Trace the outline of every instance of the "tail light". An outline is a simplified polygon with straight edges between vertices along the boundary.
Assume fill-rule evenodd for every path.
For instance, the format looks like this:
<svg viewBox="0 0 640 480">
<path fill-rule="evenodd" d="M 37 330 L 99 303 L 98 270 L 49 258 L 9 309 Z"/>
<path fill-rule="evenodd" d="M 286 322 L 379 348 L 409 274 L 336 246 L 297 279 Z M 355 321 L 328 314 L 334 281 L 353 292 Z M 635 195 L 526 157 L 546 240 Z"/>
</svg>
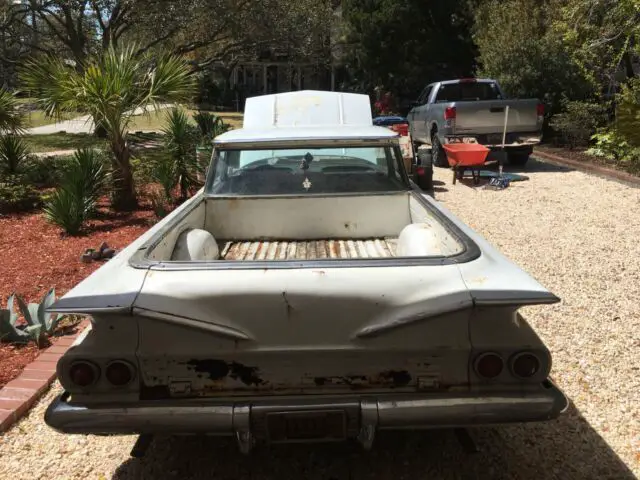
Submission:
<svg viewBox="0 0 640 480">
<path fill-rule="evenodd" d="M 135 371 L 133 366 L 127 362 L 117 360 L 109 363 L 105 372 L 105 376 L 108 382 L 114 386 L 122 387 L 128 385 L 133 379 L 135 375 Z"/>
<path fill-rule="evenodd" d="M 408 136 L 409 134 L 409 126 L 406 124 L 396 124 L 391 126 L 391 129 L 396 132 L 401 136 Z"/>
<path fill-rule="evenodd" d="M 79 387 L 86 388 L 96 383 L 100 374 L 99 368 L 95 365 L 86 361 L 77 361 L 72 363 L 69 369 L 69 377 L 72 383 Z"/>
<path fill-rule="evenodd" d="M 511 370 L 514 375 L 521 378 L 529 378 L 534 376 L 540 369 L 540 360 L 533 353 L 524 352 L 515 356 L 511 362 Z"/>
<path fill-rule="evenodd" d="M 444 112 L 444 119 L 447 120 L 455 120 L 457 115 L 456 108 L 454 107 L 447 107 Z"/>
<path fill-rule="evenodd" d="M 498 377 L 502 372 L 504 368 L 504 361 L 498 354 L 489 352 L 479 355 L 475 362 L 475 369 L 478 375 L 486 379 L 492 379 Z"/>
<path fill-rule="evenodd" d="M 540 103 L 537 106 L 537 116 L 540 117 L 544 117 L 545 113 L 545 108 L 544 104 Z"/>
</svg>

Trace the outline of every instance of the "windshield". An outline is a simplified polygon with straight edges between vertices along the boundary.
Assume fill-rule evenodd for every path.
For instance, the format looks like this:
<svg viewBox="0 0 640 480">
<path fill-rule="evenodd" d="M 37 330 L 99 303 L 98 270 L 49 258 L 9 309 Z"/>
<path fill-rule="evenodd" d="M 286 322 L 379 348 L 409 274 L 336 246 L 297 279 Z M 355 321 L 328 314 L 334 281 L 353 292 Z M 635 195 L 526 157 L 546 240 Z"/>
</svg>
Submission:
<svg viewBox="0 0 640 480">
<path fill-rule="evenodd" d="M 436 102 L 473 101 L 494 100 L 502 99 L 496 83 L 492 82 L 461 82 L 452 84 L 443 84 L 437 92 Z"/>
<path fill-rule="evenodd" d="M 208 179 L 206 193 L 217 195 L 299 195 L 386 192 L 395 192 L 408 189 L 400 172 L 401 159 L 399 149 L 391 146 L 380 147 L 338 147 L 274 149 L 245 149 L 239 150 L 225 149 L 217 150 L 214 156 L 214 170 Z"/>
</svg>

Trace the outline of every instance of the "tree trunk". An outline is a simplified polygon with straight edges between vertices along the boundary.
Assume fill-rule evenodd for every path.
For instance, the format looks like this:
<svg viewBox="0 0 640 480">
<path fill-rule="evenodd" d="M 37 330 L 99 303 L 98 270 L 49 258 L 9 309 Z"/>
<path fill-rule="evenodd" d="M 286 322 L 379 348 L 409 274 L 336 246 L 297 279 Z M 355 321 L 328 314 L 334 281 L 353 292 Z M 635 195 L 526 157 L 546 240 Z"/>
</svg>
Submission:
<svg viewBox="0 0 640 480">
<path fill-rule="evenodd" d="M 113 188 L 112 207 L 117 211 L 131 211 L 136 209 L 138 205 L 133 176 L 133 172 L 130 161 L 131 155 L 126 139 L 122 138 L 116 138 L 112 140 L 112 150 L 114 155 L 113 164 Z"/>
</svg>

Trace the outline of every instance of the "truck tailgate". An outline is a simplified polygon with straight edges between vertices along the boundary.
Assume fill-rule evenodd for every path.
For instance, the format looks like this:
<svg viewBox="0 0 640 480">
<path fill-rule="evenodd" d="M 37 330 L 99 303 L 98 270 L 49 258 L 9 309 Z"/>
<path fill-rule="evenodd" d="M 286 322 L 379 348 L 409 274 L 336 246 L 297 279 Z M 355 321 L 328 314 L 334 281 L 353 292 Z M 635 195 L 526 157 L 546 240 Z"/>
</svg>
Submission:
<svg viewBox="0 0 640 480">
<path fill-rule="evenodd" d="M 538 101 L 534 99 L 526 99 L 524 100 L 499 100 L 487 101 L 455 102 L 456 114 L 456 125 L 455 130 L 456 134 L 499 134 L 503 132 L 505 116 L 505 107 L 509 105 L 509 113 L 507 133 L 532 132 L 539 130 L 537 109 Z"/>
<path fill-rule="evenodd" d="M 232 270 L 216 271 L 150 271 L 134 308 L 138 321 L 140 336 L 138 355 L 143 383 L 149 392 L 176 391 L 185 388 L 184 395 L 197 396 L 350 392 L 356 390 L 361 392 L 397 389 L 435 388 L 439 385 L 466 387 L 468 381 L 469 331 L 468 320 L 473 303 L 456 265 L 432 267 L 346 268 Z"/>
</svg>

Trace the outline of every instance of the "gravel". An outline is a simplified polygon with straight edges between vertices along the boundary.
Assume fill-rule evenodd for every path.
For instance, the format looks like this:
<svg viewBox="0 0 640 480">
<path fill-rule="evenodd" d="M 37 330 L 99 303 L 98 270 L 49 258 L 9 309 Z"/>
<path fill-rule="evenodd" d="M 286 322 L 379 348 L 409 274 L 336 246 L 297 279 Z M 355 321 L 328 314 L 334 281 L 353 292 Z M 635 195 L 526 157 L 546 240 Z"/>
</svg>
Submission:
<svg viewBox="0 0 640 480">
<path fill-rule="evenodd" d="M 62 436 L 47 428 L 42 419 L 47 404 L 60 389 L 57 384 L 23 421 L 0 438 L 0 478 L 23 479 L 132 479 L 136 478 L 215 479 L 416 479 L 420 478 L 567 479 L 622 479 L 640 476 L 640 222 L 640 189 L 533 161 L 526 170 L 531 180 L 513 184 L 504 192 L 475 189 L 463 184 L 451 185 L 451 171 L 436 169 L 436 198 L 562 299 L 560 305 L 524 308 L 523 312 L 553 352 L 554 360 L 553 378 L 572 400 L 570 411 L 556 422 L 470 430 L 482 451 L 474 455 L 465 453 L 450 430 L 427 432 L 386 433 L 378 436 L 372 453 L 366 453 L 351 444 L 261 447 L 250 458 L 240 455 L 231 439 L 203 438 L 155 438 L 144 460 L 132 459 L 128 456 L 136 437 Z"/>
</svg>

